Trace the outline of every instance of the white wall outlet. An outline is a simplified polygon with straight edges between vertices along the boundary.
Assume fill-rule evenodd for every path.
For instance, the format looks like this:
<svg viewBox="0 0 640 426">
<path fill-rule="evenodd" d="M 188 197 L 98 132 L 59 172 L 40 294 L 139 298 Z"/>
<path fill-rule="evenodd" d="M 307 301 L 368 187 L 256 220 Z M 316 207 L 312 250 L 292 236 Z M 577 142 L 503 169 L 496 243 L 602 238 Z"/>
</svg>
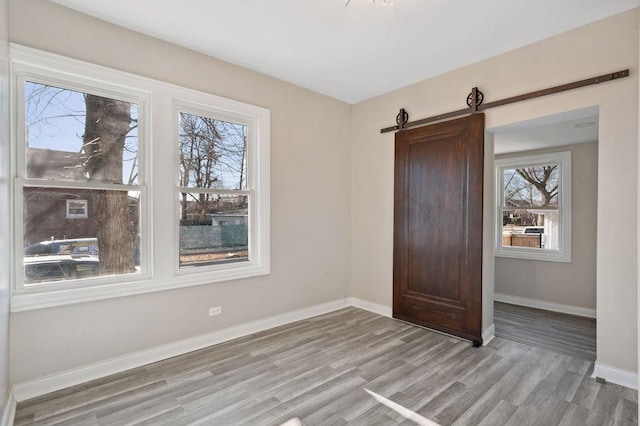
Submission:
<svg viewBox="0 0 640 426">
<path fill-rule="evenodd" d="M 216 306 L 218 307 L 213 307 L 209 309 L 209 316 L 214 316 L 222 314 L 222 307 L 220 306 Z"/>
</svg>

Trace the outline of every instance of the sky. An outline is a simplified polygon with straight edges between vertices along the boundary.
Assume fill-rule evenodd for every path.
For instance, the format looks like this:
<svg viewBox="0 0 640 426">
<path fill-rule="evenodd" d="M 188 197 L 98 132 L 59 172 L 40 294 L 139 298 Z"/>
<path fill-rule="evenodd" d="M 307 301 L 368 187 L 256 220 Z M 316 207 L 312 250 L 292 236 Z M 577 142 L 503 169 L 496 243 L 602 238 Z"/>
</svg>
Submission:
<svg viewBox="0 0 640 426">
<path fill-rule="evenodd" d="M 25 87 L 25 121 L 28 147 L 78 153 L 82 147 L 82 137 L 84 130 L 86 112 L 84 94 L 80 92 L 45 85 L 38 83 L 26 82 Z M 134 162 L 138 149 L 137 129 L 133 129 L 128 135 L 126 144 L 127 148 L 124 155 L 123 182 L 128 183 L 133 169 L 133 175 L 137 174 L 137 167 Z M 132 104 L 131 109 L 132 120 L 137 120 L 138 108 L 137 104 Z M 137 178 L 132 183 L 137 183 Z"/>
</svg>

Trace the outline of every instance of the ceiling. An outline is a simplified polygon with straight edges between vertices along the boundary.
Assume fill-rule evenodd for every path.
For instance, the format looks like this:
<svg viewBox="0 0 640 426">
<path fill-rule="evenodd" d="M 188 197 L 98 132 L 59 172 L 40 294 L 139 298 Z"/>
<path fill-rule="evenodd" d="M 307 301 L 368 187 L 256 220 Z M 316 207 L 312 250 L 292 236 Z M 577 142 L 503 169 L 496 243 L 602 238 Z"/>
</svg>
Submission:
<svg viewBox="0 0 640 426">
<path fill-rule="evenodd" d="M 488 130 L 494 134 L 494 154 L 501 154 L 533 150 L 582 143 L 598 141 L 599 123 L 598 107 L 591 107 L 578 110 L 566 112 Z"/>
<path fill-rule="evenodd" d="M 383 6 L 382 1 L 352 0 L 345 8 L 345 0 L 110 0 L 50 0 L 60 4 L 113 23 L 162 39 L 351 103 L 355 103 L 595 21 L 640 6 L 640 0 L 396 0 L 394 6 Z"/>
</svg>

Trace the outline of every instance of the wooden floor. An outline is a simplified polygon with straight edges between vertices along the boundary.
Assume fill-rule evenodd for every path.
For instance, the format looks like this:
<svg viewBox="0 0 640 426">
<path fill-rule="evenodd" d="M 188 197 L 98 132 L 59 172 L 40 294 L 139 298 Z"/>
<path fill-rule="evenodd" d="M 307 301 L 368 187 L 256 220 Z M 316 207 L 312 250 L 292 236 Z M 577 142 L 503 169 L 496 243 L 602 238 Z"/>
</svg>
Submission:
<svg viewBox="0 0 640 426">
<path fill-rule="evenodd" d="M 161 425 L 278 425 L 296 416 L 305 425 L 416 425 L 369 395 L 365 388 L 442 425 L 637 425 L 637 392 L 616 385 L 599 383 L 589 377 L 594 365 L 589 361 L 500 338 L 494 339 L 487 347 L 473 348 L 469 343 L 354 308 L 348 309 L 298 322 L 27 401 L 18 404 L 15 424 L 117 425 L 132 424 Z"/>
<path fill-rule="evenodd" d="M 508 304 L 495 302 L 494 318 L 495 326 L 495 335 L 539 347 L 591 361 L 596 361 L 596 323 L 594 319 Z"/>
</svg>

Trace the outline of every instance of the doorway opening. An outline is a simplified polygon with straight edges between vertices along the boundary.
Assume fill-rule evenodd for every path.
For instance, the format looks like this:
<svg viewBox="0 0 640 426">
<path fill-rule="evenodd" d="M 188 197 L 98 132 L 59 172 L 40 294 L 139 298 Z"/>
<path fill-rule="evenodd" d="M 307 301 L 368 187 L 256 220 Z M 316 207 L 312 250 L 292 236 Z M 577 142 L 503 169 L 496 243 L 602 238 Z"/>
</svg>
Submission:
<svg viewBox="0 0 640 426">
<path fill-rule="evenodd" d="M 494 218 L 495 222 L 494 249 L 494 316 L 496 336 L 592 361 L 596 360 L 596 251 L 598 167 L 598 107 L 592 107 L 535 119 L 489 130 L 494 134 L 495 196 Z"/>
</svg>

